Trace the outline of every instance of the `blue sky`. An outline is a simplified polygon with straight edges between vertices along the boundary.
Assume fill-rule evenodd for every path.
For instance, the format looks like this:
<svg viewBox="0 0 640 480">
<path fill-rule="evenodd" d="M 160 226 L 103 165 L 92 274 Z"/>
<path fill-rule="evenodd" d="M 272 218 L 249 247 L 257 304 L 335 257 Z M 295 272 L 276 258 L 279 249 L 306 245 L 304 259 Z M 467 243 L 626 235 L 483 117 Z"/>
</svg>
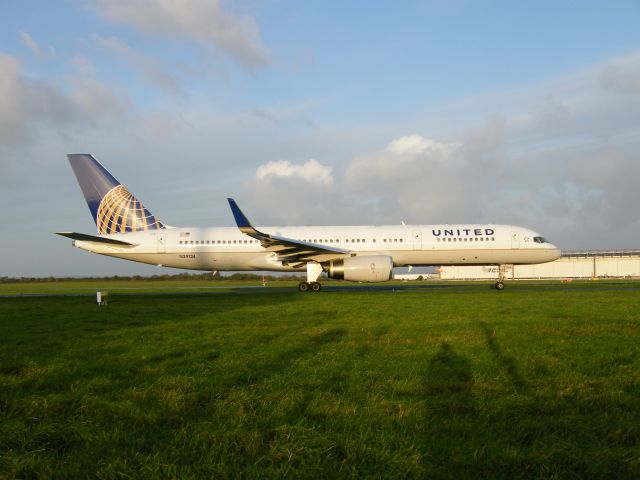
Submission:
<svg viewBox="0 0 640 480">
<path fill-rule="evenodd" d="M 58 230 L 95 231 L 65 156 L 67 152 L 92 152 L 165 223 L 189 226 L 227 226 L 233 223 L 224 198 L 234 195 L 256 224 L 313 224 L 478 222 L 513 223 L 541 231 L 564 249 L 640 248 L 639 177 L 640 171 L 640 2 L 473 2 L 469 1 L 337 2 L 170 0 L 81 0 L 62 2 L 30 1 L 6 2 L 0 21 L 0 194 L 3 234 L 0 240 L 0 276 L 158 273 L 158 269 L 82 253 L 51 233 Z"/>
</svg>

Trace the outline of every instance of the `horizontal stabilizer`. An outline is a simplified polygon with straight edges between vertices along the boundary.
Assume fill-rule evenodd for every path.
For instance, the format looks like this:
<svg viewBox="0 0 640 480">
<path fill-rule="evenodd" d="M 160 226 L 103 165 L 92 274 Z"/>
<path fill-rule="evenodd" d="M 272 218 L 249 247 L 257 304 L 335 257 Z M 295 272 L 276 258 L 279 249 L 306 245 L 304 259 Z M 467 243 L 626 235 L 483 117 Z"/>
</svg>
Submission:
<svg viewBox="0 0 640 480">
<path fill-rule="evenodd" d="M 56 232 L 56 234 L 76 240 L 113 245 L 130 247 L 137 245 L 132 243 L 114 239 L 105 237 L 91 235 L 73 232 Z"/>
</svg>

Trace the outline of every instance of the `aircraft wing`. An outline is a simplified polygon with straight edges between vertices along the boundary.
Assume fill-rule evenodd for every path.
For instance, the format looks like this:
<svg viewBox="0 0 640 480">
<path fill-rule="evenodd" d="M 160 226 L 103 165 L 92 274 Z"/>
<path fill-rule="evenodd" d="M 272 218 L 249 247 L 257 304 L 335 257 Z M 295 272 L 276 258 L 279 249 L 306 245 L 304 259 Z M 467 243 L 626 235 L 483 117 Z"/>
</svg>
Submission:
<svg viewBox="0 0 640 480">
<path fill-rule="evenodd" d="M 263 248 L 276 253 L 280 261 L 296 266 L 300 266 L 309 261 L 313 261 L 320 262 L 347 257 L 351 255 L 351 251 L 340 248 L 315 244 L 270 234 L 262 232 L 253 227 L 247 218 L 240 209 L 234 199 L 227 198 L 237 225 L 240 231 L 245 234 L 260 241 Z"/>
<path fill-rule="evenodd" d="M 106 244 L 111 245 L 129 247 L 137 245 L 132 243 L 131 243 L 106 237 L 85 234 L 73 232 L 56 232 L 56 234 L 76 240 L 83 241 Z"/>
</svg>

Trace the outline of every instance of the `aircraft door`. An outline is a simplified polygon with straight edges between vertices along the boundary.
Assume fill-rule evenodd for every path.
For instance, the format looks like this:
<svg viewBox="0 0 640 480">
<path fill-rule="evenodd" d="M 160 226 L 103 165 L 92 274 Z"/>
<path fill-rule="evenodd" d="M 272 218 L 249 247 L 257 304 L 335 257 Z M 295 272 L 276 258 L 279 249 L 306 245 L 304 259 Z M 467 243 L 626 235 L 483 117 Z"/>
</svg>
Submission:
<svg viewBox="0 0 640 480">
<path fill-rule="evenodd" d="M 165 253 L 166 251 L 166 233 L 164 232 L 158 232 L 156 236 L 157 253 Z"/>
<path fill-rule="evenodd" d="M 511 232 L 511 248 L 514 249 L 518 249 L 521 247 L 520 242 L 521 241 L 519 232 Z"/>
<path fill-rule="evenodd" d="M 413 244 L 413 250 L 421 250 L 422 248 L 422 238 L 421 231 L 416 230 L 412 232 Z"/>
</svg>

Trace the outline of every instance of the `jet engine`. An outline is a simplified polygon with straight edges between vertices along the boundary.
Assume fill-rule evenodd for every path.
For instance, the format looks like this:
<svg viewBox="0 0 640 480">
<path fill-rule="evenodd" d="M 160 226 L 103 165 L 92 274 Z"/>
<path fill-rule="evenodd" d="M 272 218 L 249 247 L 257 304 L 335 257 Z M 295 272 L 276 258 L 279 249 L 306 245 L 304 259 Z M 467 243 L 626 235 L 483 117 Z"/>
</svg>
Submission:
<svg viewBox="0 0 640 480">
<path fill-rule="evenodd" d="M 360 282 L 384 282 L 392 279 L 393 261 L 392 257 L 381 255 L 372 255 L 370 256 L 355 256 L 329 262 L 327 272 L 329 278 Z"/>
</svg>

